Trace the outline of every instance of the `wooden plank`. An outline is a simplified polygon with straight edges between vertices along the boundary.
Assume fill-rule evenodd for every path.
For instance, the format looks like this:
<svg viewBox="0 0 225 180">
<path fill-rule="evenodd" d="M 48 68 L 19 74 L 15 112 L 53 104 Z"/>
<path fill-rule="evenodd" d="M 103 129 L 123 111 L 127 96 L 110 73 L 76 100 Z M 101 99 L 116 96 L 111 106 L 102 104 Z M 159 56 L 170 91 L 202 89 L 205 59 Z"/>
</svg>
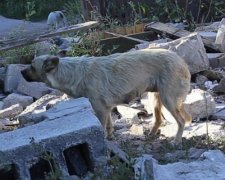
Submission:
<svg viewBox="0 0 225 180">
<path fill-rule="evenodd" d="M 158 22 L 155 22 L 153 23 L 148 24 L 145 26 L 145 30 L 149 31 L 153 31 L 161 34 L 165 34 L 170 36 L 172 38 L 179 38 L 187 36 L 191 34 L 192 33 L 186 30 L 179 29 L 171 25 Z M 211 52 L 222 52 L 219 49 L 218 45 L 217 45 L 209 39 L 202 37 L 202 40 L 204 44 L 205 48 Z"/>
<path fill-rule="evenodd" d="M 52 32 L 44 34 L 35 35 L 31 37 L 28 37 L 25 39 L 14 40 L 9 43 L 0 42 L 5 45 L 0 47 L 0 52 L 5 51 L 12 49 L 17 48 L 28 45 L 43 41 L 47 40 L 48 38 L 52 37 L 66 33 L 79 31 L 89 29 L 97 26 L 98 24 L 98 22 L 96 21 L 91 21 L 83 23 L 82 23 L 67 27 L 58 29 L 57 31 Z"/>
<path fill-rule="evenodd" d="M 150 43 L 147 41 L 141 40 L 136 38 L 130 37 L 126 35 L 126 36 L 119 34 L 105 31 L 105 33 L 112 35 L 116 37 L 121 37 L 127 39 L 132 40 L 139 43 Z"/>
</svg>

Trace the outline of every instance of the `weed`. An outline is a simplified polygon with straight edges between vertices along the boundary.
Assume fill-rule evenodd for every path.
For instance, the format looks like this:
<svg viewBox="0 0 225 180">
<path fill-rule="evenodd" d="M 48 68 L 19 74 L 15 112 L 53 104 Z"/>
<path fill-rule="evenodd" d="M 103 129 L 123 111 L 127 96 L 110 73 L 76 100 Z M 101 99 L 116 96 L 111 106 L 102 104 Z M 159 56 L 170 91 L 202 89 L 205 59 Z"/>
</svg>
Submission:
<svg viewBox="0 0 225 180">
<path fill-rule="evenodd" d="M 26 4 L 25 8 L 26 10 L 26 20 L 29 21 L 30 21 L 30 18 L 34 15 L 36 14 L 35 7 L 35 1 L 28 1 Z"/>
</svg>

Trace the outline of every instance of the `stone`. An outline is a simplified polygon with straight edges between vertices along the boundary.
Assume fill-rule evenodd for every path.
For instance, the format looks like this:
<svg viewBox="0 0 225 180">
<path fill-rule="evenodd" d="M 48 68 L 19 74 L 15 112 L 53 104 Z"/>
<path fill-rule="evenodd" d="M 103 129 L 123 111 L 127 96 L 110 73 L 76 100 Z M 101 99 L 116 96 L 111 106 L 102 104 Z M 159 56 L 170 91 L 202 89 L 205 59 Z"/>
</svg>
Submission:
<svg viewBox="0 0 225 180">
<path fill-rule="evenodd" d="M 225 53 L 207 53 L 207 54 L 209 61 L 209 66 L 213 68 L 213 69 L 215 68 L 224 67 L 225 65 Z"/>
<path fill-rule="evenodd" d="M 169 180 L 184 179 L 192 180 L 201 179 L 208 179 L 212 180 L 216 179 L 220 180 L 224 179 L 225 175 L 224 169 L 225 167 L 225 157 L 223 153 L 221 151 L 217 150 L 213 150 L 205 152 L 202 155 L 203 158 L 199 160 L 190 162 L 188 163 L 179 162 L 171 163 L 165 165 L 161 165 L 154 159 L 145 160 L 145 161 L 150 163 L 142 163 L 140 170 L 142 172 L 140 177 L 139 175 L 136 179 L 147 179 L 146 176 L 142 176 L 145 174 L 150 173 L 145 170 L 149 170 L 151 175 L 152 176 L 148 178 L 150 179 L 165 180 L 165 179 Z"/>
<path fill-rule="evenodd" d="M 43 96 L 52 92 L 53 90 L 52 88 L 48 87 L 45 83 L 39 82 L 28 82 L 22 77 L 19 82 L 17 89 L 17 92 L 23 94 L 33 97 L 37 99 L 41 98 Z"/>
<path fill-rule="evenodd" d="M 125 105 L 118 105 L 117 108 L 118 112 L 120 113 L 123 118 L 130 119 L 132 121 L 136 121 L 140 118 L 138 118 L 138 113 L 142 112 L 140 111 L 142 110 L 135 109 Z"/>
<path fill-rule="evenodd" d="M 219 83 L 219 84 L 212 89 L 215 93 L 220 93 L 224 94 L 225 92 L 225 78 L 223 78 Z"/>
<path fill-rule="evenodd" d="M 18 125 L 19 125 L 19 122 L 16 120 L 12 121 L 7 118 L 3 118 L 5 119 L 0 119 L 0 131 L 3 130 L 9 130 L 13 128 L 13 126 Z"/>
<path fill-rule="evenodd" d="M 220 110 L 222 111 L 218 111 L 212 115 L 211 119 L 220 119 L 225 120 L 225 110 Z"/>
<path fill-rule="evenodd" d="M 23 109 L 22 105 L 18 104 L 14 104 L 16 105 L 13 105 L 5 109 L 0 110 L 0 118 L 12 118 L 16 116 L 22 112 L 23 110 Z"/>
<path fill-rule="evenodd" d="M 190 94 L 189 93 L 184 103 L 184 108 L 192 117 L 192 119 L 204 118 L 214 113 L 215 111 L 215 103 L 214 99 L 209 92 L 201 90 L 202 89 L 193 89 Z"/>
<path fill-rule="evenodd" d="M 188 65 L 191 73 L 192 74 L 199 73 L 197 72 L 203 71 L 209 68 L 209 62 L 204 45 L 202 41 L 201 36 L 197 33 L 193 33 L 188 36 L 180 38 L 176 40 L 166 43 L 155 43 L 150 45 L 149 48 L 161 48 L 168 49 L 175 52 L 183 58 Z"/>
<path fill-rule="evenodd" d="M 27 107 L 18 117 L 19 120 L 21 125 L 30 124 L 30 123 L 33 124 L 37 123 L 43 120 L 44 120 L 43 115 L 43 113 L 47 110 L 46 108 L 49 103 L 49 102 L 54 101 L 59 101 L 57 102 L 68 100 L 68 98 L 62 94 L 57 94 L 59 93 L 52 92 L 51 94 L 47 94 L 44 96 L 40 98 L 36 101 Z"/>
<path fill-rule="evenodd" d="M 199 35 L 204 38 L 207 39 L 212 40 L 210 41 L 215 42 L 217 34 L 216 32 L 202 31 L 198 31 Z"/>
<path fill-rule="evenodd" d="M 13 94 L 9 94 L 3 101 L 4 105 L 3 104 L 3 108 L 7 108 L 15 104 L 21 104 L 24 109 L 29 105 L 33 103 L 33 98 L 29 96 L 21 95 L 22 94 L 11 93 Z"/>
<path fill-rule="evenodd" d="M 135 50 L 145 49 L 149 47 L 150 44 L 159 43 L 166 43 L 172 40 L 165 38 L 167 39 L 162 39 L 151 41 L 148 43 L 143 43 L 135 45 Z"/>
<path fill-rule="evenodd" d="M 44 167 L 49 165 L 49 161 L 43 161 L 43 155 L 50 154 L 53 159 L 52 165 L 58 167 L 62 175 L 61 179 L 66 179 L 63 177 L 73 176 L 75 175 L 80 177 L 85 175 L 86 171 L 93 171 L 96 169 L 103 168 L 106 164 L 106 145 L 104 135 L 104 131 L 100 122 L 94 114 L 90 102 L 85 98 L 80 98 L 67 101 L 57 105 L 48 111 L 51 111 L 50 115 L 44 121 L 34 125 L 20 128 L 10 132 L 0 133 L 0 161 L 1 173 L 9 167 L 15 167 L 14 171 L 10 175 L 16 176 L 19 179 L 44 179 L 44 172 L 49 174 L 49 169 Z M 82 167 L 85 169 L 77 169 L 79 162 L 83 163 Z M 74 160 L 78 160 L 78 164 L 74 164 Z"/>
<path fill-rule="evenodd" d="M 195 32 L 198 31 L 213 32 L 217 32 L 219 28 L 220 24 L 220 21 L 216 22 L 213 22 L 212 24 L 205 26 L 200 26 L 195 29 Z"/>
<path fill-rule="evenodd" d="M 143 136 L 144 134 L 144 129 L 142 125 L 133 124 L 130 128 L 130 134 L 132 135 L 139 136 Z"/>
<path fill-rule="evenodd" d="M 14 92 L 17 88 L 19 84 L 20 80 L 22 77 L 21 71 L 26 68 L 27 68 L 27 65 L 17 64 L 11 64 L 7 66 L 6 75 L 5 74 L 4 88 L 4 92 L 9 93 L 10 93 Z"/>
</svg>

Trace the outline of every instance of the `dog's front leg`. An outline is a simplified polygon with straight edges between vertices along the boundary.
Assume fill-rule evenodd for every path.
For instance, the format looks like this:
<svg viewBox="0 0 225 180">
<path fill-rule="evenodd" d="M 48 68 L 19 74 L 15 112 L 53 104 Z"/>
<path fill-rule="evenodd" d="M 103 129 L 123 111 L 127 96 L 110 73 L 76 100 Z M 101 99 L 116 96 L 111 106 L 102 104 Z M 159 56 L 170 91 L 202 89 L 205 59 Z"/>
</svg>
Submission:
<svg viewBox="0 0 225 180">
<path fill-rule="evenodd" d="M 110 109 L 106 108 L 102 103 L 97 102 L 93 102 L 91 103 L 96 115 L 100 121 L 103 127 L 107 137 L 110 138 L 111 138 L 112 134 L 112 129 L 113 131 L 111 120 L 111 113 Z"/>
</svg>

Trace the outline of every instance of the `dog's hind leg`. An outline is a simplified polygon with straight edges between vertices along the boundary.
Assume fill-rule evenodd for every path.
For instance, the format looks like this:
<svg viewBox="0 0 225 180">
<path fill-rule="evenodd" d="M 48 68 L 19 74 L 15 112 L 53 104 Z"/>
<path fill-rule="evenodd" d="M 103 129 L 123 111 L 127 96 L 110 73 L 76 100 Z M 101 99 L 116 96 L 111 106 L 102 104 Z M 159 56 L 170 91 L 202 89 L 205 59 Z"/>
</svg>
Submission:
<svg viewBox="0 0 225 180">
<path fill-rule="evenodd" d="M 151 97 L 152 103 L 153 112 L 154 124 L 152 129 L 150 133 L 150 135 L 156 135 L 160 126 L 161 126 L 162 122 L 162 116 L 161 111 L 162 105 L 159 93 L 157 92 L 155 93 L 151 93 Z"/>
<path fill-rule="evenodd" d="M 185 121 L 185 123 L 191 124 L 192 120 L 192 119 L 191 115 L 187 113 L 184 109 L 184 107 L 182 103 L 180 110 L 180 113 L 181 115 Z"/>
</svg>

